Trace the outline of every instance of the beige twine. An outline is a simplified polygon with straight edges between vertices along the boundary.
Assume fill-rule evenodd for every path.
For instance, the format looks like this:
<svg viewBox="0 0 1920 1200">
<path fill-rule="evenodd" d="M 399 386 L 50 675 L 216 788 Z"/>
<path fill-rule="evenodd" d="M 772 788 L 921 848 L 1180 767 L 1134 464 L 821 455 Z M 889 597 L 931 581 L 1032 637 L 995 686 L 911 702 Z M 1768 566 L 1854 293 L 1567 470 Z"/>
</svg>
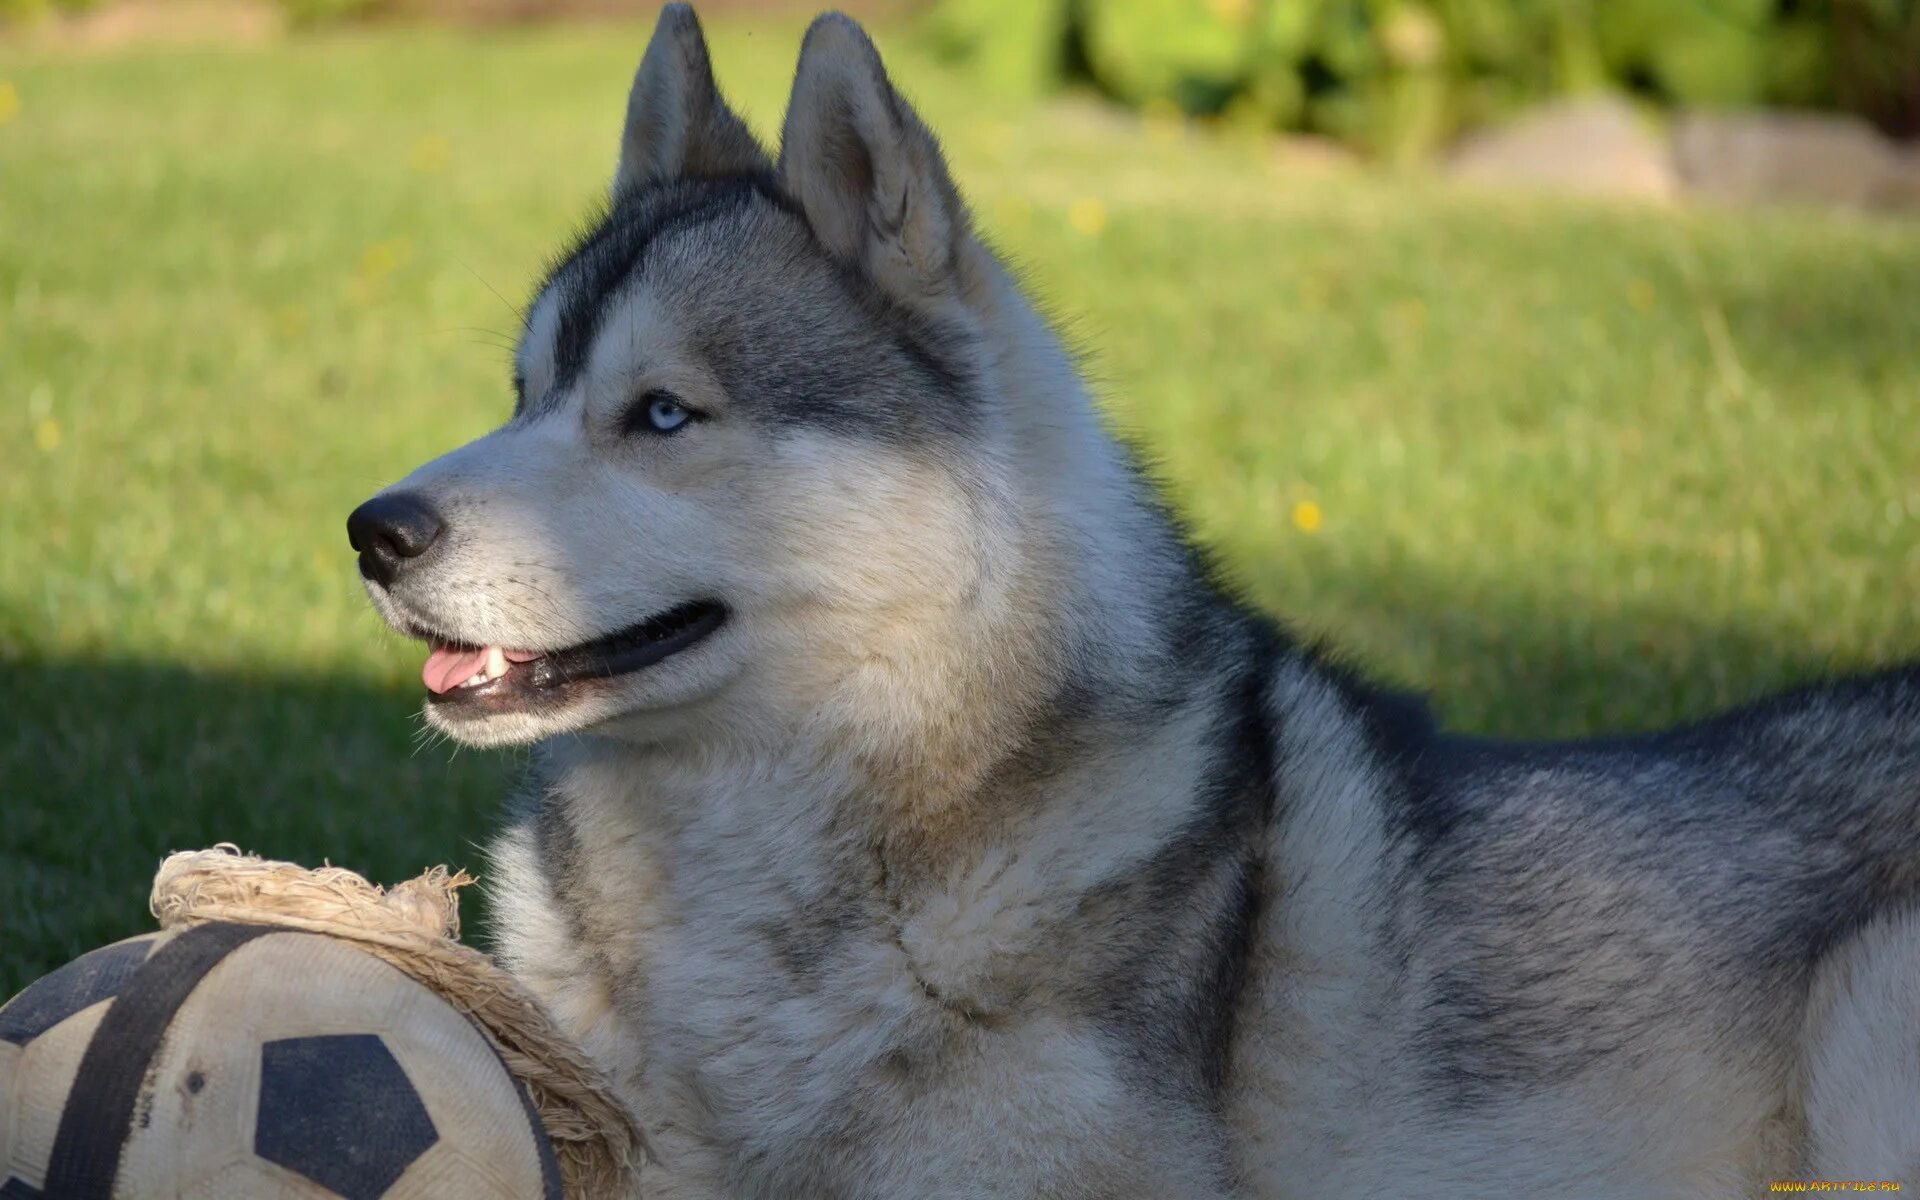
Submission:
<svg viewBox="0 0 1920 1200">
<path fill-rule="evenodd" d="M 556 1026 L 534 995 L 485 955 L 459 942 L 457 890 L 474 882 L 471 876 L 439 866 L 387 890 L 346 869 L 329 866 L 311 869 L 243 854 L 230 843 L 209 849 L 174 853 L 164 860 L 155 878 L 150 905 L 163 930 L 174 930 L 214 920 L 266 924 L 348 938 L 425 985 L 477 1023 L 531 1095 L 552 1142 L 568 1196 L 581 1200 L 634 1196 L 639 1159 L 647 1153 L 643 1134 L 602 1073 Z"/>
</svg>

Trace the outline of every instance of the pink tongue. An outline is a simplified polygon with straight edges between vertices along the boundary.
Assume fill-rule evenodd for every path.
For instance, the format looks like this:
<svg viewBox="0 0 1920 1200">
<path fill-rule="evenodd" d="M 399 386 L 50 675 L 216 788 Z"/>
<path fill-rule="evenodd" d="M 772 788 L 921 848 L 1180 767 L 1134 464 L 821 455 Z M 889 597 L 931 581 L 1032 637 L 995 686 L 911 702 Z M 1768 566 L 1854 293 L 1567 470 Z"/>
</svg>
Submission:
<svg viewBox="0 0 1920 1200">
<path fill-rule="evenodd" d="M 487 656 L 486 649 L 462 649 L 445 646 L 435 646 L 424 664 L 422 674 L 424 684 L 434 694 L 443 694 L 452 690 L 470 678 L 484 666 Z"/>
</svg>

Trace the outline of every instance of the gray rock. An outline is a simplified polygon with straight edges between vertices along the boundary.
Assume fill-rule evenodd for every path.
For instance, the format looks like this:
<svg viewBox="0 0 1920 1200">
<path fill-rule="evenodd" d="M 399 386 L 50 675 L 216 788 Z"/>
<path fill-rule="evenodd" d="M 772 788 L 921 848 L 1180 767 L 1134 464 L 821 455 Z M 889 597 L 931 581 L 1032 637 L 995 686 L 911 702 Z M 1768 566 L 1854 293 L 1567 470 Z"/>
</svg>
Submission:
<svg viewBox="0 0 1920 1200">
<path fill-rule="evenodd" d="M 1678 174 L 1691 193 L 1718 200 L 1745 202 L 1784 202 L 1852 208 L 1920 208 L 1920 156 L 1889 141 L 1864 121 L 1850 116 L 1791 112 L 1701 113 L 1684 114 L 1675 125 L 1674 150 Z"/>
<path fill-rule="evenodd" d="M 1446 161 L 1446 171 L 1456 178 L 1484 184 L 1529 186 L 1577 193 L 1658 201 L 1671 198 L 1678 189 L 1668 146 L 1627 103 L 1607 96 L 1552 104 L 1503 125 L 1475 133 L 1458 144 Z"/>
</svg>

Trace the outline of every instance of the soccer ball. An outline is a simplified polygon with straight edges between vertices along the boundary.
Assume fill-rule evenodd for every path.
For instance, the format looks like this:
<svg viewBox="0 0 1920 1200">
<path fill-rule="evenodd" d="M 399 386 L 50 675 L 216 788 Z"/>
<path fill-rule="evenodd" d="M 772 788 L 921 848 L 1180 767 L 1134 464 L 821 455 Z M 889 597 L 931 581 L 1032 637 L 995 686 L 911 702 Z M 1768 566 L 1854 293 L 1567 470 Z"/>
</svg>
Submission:
<svg viewBox="0 0 1920 1200">
<path fill-rule="evenodd" d="M 272 926 L 214 922 L 179 931 L 137 937 L 93 951 L 37 981 L 0 1009 L 0 1197 L 204 1198 L 208 1200 L 276 1200 L 280 1198 L 560 1200 L 562 1183 L 552 1147 L 527 1094 L 469 1018 L 403 972 L 346 941 Z"/>
</svg>

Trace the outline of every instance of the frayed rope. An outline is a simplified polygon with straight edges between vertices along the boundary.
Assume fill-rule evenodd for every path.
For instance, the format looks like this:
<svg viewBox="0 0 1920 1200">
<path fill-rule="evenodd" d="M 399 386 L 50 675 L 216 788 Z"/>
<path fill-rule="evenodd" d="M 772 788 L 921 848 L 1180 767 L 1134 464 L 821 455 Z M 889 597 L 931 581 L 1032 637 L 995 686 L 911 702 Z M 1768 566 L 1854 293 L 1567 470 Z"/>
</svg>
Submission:
<svg viewBox="0 0 1920 1200">
<path fill-rule="evenodd" d="M 531 1095 L 554 1148 L 567 1194 L 576 1200 L 609 1200 L 634 1196 L 639 1162 L 648 1153 L 643 1133 L 602 1073 L 559 1029 L 534 995 L 485 955 L 459 942 L 458 890 L 475 882 L 471 876 L 439 866 L 387 890 L 346 869 L 329 866 L 313 869 L 243 854 L 230 843 L 209 849 L 174 853 L 163 861 L 154 881 L 149 907 L 164 930 L 175 930 L 210 921 L 232 921 L 279 926 L 347 939 L 406 973 L 475 1021 Z"/>
</svg>

